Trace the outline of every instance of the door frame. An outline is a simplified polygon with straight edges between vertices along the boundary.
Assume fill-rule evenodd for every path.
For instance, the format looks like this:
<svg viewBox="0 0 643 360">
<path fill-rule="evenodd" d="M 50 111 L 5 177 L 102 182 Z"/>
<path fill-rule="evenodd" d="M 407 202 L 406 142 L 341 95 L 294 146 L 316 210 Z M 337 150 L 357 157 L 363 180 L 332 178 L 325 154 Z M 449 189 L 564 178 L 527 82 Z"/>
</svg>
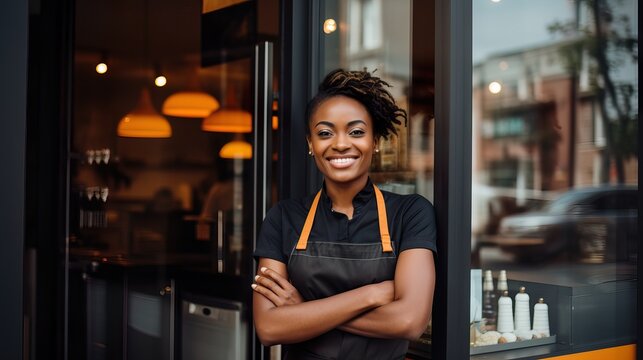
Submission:
<svg viewBox="0 0 643 360">
<path fill-rule="evenodd" d="M 0 136 L 0 156 L 6 176 L 3 176 L 1 191 L 3 201 L 0 222 L 0 237 L 2 241 L 0 281 L 3 285 L 3 294 L 0 298 L 0 307 L 3 321 L 0 326 L 0 332 L 3 336 L 2 343 L 2 352 L 4 357 L 18 359 L 23 357 L 23 289 L 24 281 L 23 276 L 25 201 L 26 130 L 28 27 L 28 5 L 26 1 L 12 0 L 1 4 L 0 37 L 3 57 L 2 76 L 11 92 L 5 91 L 0 101 L 4 110 L 3 130 Z"/>
<path fill-rule="evenodd" d="M 433 315 L 433 357 L 439 359 L 464 359 L 469 357 L 469 320 L 471 231 L 471 183 L 472 161 L 471 147 L 472 129 L 472 89 L 471 85 L 472 67 L 472 6 L 469 0 L 436 0 L 435 15 L 435 42 L 436 46 L 435 67 L 435 130 L 435 202 L 438 236 L 437 240 L 438 254 L 436 264 L 437 273 Z"/>
</svg>

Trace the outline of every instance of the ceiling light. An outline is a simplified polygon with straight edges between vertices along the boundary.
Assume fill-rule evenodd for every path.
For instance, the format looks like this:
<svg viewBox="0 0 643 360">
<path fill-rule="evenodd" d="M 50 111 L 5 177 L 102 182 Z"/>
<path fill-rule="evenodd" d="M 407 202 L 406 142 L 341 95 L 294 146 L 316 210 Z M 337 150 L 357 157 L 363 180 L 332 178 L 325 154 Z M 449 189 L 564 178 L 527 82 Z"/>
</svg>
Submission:
<svg viewBox="0 0 643 360">
<path fill-rule="evenodd" d="M 160 75 L 156 77 L 154 82 L 157 87 L 162 87 L 166 85 L 167 83 L 167 79 L 165 76 L 161 75 Z"/>
<path fill-rule="evenodd" d="M 154 65 L 154 73 L 155 78 L 154 82 L 157 87 L 162 87 L 166 85 L 167 83 L 167 79 L 163 74 L 161 67 L 162 66 L 158 63 Z"/>
<path fill-rule="evenodd" d="M 97 64 L 95 68 L 97 73 L 103 75 L 101 74 L 105 74 L 107 72 L 108 68 L 107 64 L 103 62 L 101 62 Z"/>
<path fill-rule="evenodd" d="M 337 24 L 335 20 L 331 18 L 328 19 L 326 19 L 323 24 L 323 29 L 324 33 L 329 34 L 337 30 Z"/>
<path fill-rule="evenodd" d="M 118 125 L 117 132 L 120 137 L 144 138 L 169 138 L 172 134 L 172 129 L 167 119 L 157 113 L 152 104 L 150 94 L 147 88 L 143 88 L 137 104 L 135 108 L 121 119 Z"/>
<path fill-rule="evenodd" d="M 198 91 L 181 91 L 170 96 L 163 102 L 162 113 L 170 116 L 192 118 L 205 118 L 220 107 L 219 102 L 212 96 L 204 92 Z"/>
<path fill-rule="evenodd" d="M 495 82 L 491 82 L 488 86 L 489 91 L 493 94 L 497 94 L 501 92 L 502 88 L 502 86 L 499 82 L 493 81 Z"/>
<path fill-rule="evenodd" d="M 246 141 L 238 140 L 233 140 L 233 141 L 226 143 L 219 152 L 219 156 L 222 158 L 231 159 L 252 159 L 252 145 Z"/>
<path fill-rule="evenodd" d="M 252 116 L 249 112 L 239 109 L 223 109 L 214 112 L 202 121 L 202 130 L 212 132 L 248 133 L 252 131 Z"/>
</svg>

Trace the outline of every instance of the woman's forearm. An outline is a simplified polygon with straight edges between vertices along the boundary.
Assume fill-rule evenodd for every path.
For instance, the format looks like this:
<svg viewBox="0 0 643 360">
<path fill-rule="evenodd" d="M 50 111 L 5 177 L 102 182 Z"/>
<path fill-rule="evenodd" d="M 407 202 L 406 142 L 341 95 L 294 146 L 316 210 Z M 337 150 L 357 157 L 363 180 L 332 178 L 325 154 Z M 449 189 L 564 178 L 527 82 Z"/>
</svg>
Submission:
<svg viewBox="0 0 643 360">
<path fill-rule="evenodd" d="M 382 304 L 377 288 L 378 284 L 365 286 L 326 298 L 293 305 L 265 307 L 266 298 L 260 294 L 254 293 L 255 309 L 255 324 L 258 336 L 264 345 L 283 344 L 294 343 L 304 341 L 320 335 L 333 329 L 355 317 Z M 264 311 L 256 311 L 262 307 Z"/>
<path fill-rule="evenodd" d="M 363 314 L 341 325 L 340 329 L 354 334 L 371 337 L 417 339 L 425 329 L 431 316 L 435 279 L 433 255 L 431 251 L 424 249 L 412 249 L 401 252 L 396 268 L 395 283 L 395 300 Z"/>
<path fill-rule="evenodd" d="M 359 315 L 351 320 L 338 327 L 341 330 L 358 335 L 379 338 L 402 338 L 410 340 L 418 339 L 425 330 L 431 315 L 421 311 L 417 314 L 408 310 L 414 306 L 402 300 L 397 300 Z"/>
</svg>

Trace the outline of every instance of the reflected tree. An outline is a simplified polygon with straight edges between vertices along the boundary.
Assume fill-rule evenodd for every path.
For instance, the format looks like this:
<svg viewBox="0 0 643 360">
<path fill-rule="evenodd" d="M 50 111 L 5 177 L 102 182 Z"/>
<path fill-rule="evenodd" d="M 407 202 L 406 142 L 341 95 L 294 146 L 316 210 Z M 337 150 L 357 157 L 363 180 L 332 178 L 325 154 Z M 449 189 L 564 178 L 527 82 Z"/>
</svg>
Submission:
<svg viewBox="0 0 643 360">
<path fill-rule="evenodd" d="M 595 96 L 605 135 L 605 147 L 602 152 L 601 183 L 610 182 L 610 167 L 614 165 L 618 183 L 625 183 L 625 161 L 632 157 L 638 157 L 638 79 L 632 75 L 626 80 L 619 79 L 615 74 L 626 66 L 630 66 L 634 69 L 638 64 L 638 35 L 632 31 L 630 16 L 637 16 L 636 12 L 620 14 L 614 10 L 623 4 L 624 0 L 574 0 L 576 17 L 569 21 L 551 23 L 548 29 L 552 34 L 559 34 L 568 39 L 560 48 L 560 54 L 577 88 L 578 75 L 583 67 L 588 70 L 591 89 Z M 581 14 L 586 15 L 586 19 L 581 19 Z"/>
</svg>

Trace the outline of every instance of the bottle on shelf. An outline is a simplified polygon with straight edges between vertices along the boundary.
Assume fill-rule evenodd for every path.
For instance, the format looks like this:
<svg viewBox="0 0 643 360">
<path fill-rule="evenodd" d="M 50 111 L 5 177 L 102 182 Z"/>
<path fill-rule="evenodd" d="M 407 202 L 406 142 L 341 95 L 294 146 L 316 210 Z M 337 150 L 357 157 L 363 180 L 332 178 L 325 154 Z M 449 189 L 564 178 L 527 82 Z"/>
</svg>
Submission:
<svg viewBox="0 0 643 360">
<path fill-rule="evenodd" d="M 100 189 L 100 193 L 99 197 L 100 197 L 98 218 L 99 226 L 99 227 L 103 227 L 101 228 L 107 227 L 107 199 L 109 194 L 109 190 L 107 187 L 103 187 L 101 188 Z"/>
<path fill-rule="evenodd" d="M 506 270 L 501 270 L 498 277 L 497 288 L 497 296 L 499 297 L 503 295 L 504 291 L 508 291 L 507 274 Z"/>
<path fill-rule="evenodd" d="M 483 302 L 482 317 L 486 319 L 486 330 L 496 330 L 497 304 L 496 295 L 494 291 L 493 279 L 491 270 L 486 270 L 484 275 L 483 288 Z"/>
</svg>

